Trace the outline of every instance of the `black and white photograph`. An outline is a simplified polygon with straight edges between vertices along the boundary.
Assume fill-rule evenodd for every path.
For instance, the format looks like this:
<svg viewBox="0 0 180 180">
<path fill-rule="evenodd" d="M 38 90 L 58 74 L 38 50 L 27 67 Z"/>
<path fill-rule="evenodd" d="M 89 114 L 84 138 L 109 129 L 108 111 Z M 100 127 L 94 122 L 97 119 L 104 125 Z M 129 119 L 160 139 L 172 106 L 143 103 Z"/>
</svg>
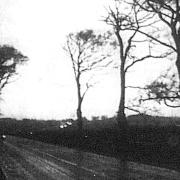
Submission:
<svg viewBox="0 0 180 180">
<path fill-rule="evenodd" d="M 0 0 L 0 180 L 180 180 L 180 174 L 180 0 L 68 0 L 64 1 L 56 0 Z"/>
</svg>

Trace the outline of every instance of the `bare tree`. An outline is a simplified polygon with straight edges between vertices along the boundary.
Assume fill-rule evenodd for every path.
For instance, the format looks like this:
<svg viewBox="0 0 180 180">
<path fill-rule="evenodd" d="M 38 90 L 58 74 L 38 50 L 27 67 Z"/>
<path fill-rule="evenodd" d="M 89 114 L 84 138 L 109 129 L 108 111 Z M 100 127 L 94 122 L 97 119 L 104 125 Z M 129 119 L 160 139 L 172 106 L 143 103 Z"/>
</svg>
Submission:
<svg viewBox="0 0 180 180">
<path fill-rule="evenodd" d="M 138 111 L 126 105 L 126 87 L 132 87 L 126 85 L 126 74 L 130 68 L 134 67 L 138 63 L 153 58 L 158 59 L 166 57 L 168 53 L 166 53 L 159 55 L 153 53 L 152 49 L 153 49 L 150 45 L 151 41 L 146 38 L 144 39 L 139 32 L 147 28 L 148 26 L 153 24 L 154 22 L 151 21 L 152 15 L 150 14 L 143 14 L 141 9 L 131 3 L 129 3 L 133 1 L 115 1 L 115 7 L 113 10 L 110 6 L 108 10 L 108 15 L 105 19 L 105 22 L 112 27 L 117 40 L 117 44 L 116 44 L 119 49 L 120 72 L 120 99 L 118 111 L 117 116 L 117 121 L 121 129 L 126 129 L 127 125 L 126 117 L 125 112 L 125 108 L 133 111 L 138 112 Z M 142 44 L 144 44 L 144 48 L 143 52 L 139 53 L 135 52 L 138 48 L 142 48 Z"/>
<path fill-rule="evenodd" d="M 1 93 L 3 88 L 8 84 L 11 77 L 16 74 L 17 66 L 20 64 L 25 63 L 23 62 L 27 61 L 27 57 L 23 55 L 23 54 L 13 47 L 8 45 L 2 45 L 4 46 L 0 46 L 0 93 Z"/>
<path fill-rule="evenodd" d="M 70 57 L 77 87 L 77 100 L 78 98 L 77 113 L 78 127 L 80 135 L 81 137 L 83 127 L 82 108 L 82 103 L 87 92 L 93 85 L 91 79 L 92 78 L 87 78 L 87 76 L 94 74 L 97 69 L 108 66 L 109 63 L 110 65 L 110 61 L 106 61 L 108 54 L 103 54 L 102 51 L 103 45 L 105 45 L 106 41 L 107 38 L 108 40 L 108 33 L 105 35 L 97 34 L 92 30 L 86 30 L 75 33 L 72 33 L 67 36 L 67 39 L 66 44 L 64 48 Z"/>
</svg>

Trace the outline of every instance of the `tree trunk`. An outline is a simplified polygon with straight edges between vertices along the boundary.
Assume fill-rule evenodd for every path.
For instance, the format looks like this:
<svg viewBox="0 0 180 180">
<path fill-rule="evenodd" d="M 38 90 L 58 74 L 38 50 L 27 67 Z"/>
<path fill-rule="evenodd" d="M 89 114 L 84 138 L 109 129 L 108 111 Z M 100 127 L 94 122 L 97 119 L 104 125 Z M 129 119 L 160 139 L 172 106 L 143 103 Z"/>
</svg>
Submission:
<svg viewBox="0 0 180 180">
<path fill-rule="evenodd" d="M 176 66 L 178 72 L 179 82 L 179 92 L 180 90 L 180 49 L 177 53 Z"/>
<path fill-rule="evenodd" d="M 82 112 L 80 107 L 78 107 L 77 112 L 77 121 L 78 127 L 78 131 L 81 136 L 83 128 L 82 116 Z"/>
<path fill-rule="evenodd" d="M 174 24 L 172 27 L 171 25 L 172 34 L 173 40 L 174 38 L 174 44 L 175 42 L 177 52 L 175 53 L 177 53 L 176 62 L 176 67 L 178 72 L 179 84 L 179 91 L 180 89 L 180 27 L 177 31 L 176 28 L 176 27 Z"/>
<path fill-rule="evenodd" d="M 125 112 L 125 74 L 124 67 L 125 63 L 123 62 L 125 62 L 122 58 L 121 60 L 122 64 L 121 62 L 120 73 L 120 89 L 121 93 L 119 105 L 117 116 L 117 121 L 120 128 L 121 129 L 126 129 L 127 127 L 127 122 Z"/>
<path fill-rule="evenodd" d="M 82 101 L 83 100 L 81 96 L 81 88 L 79 80 L 79 78 L 77 78 L 76 83 L 77 81 L 77 85 L 78 101 L 77 115 L 77 119 L 78 133 L 78 147 L 80 148 L 82 144 L 83 128 L 83 122 L 82 113 L 81 109 Z"/>
<path fill-rule="evenodd" d="M 122 61 L 120 69 L 120 78 L 121 88 L 120 86 L 121 90 L 120 89 L 121 93 L 120 99 L 119 106 L 119 107 L 117 115 L 117 120 L 120 132 L 119 135 L 119 146 L 121 147 L 119 147 L 121 151 L 126 152 L 127 146 L 127 130 L 128 126 L 126 117 L 125 112 L 125 76 L 124 65 L 124 61 L 120 60 Z"/>
<path fill-rule="evenodd" d="M 115 33 L 116 33 L 117 38 L 119 43 L 120 63 L 121 61 L 120 70 L 120 90 L 121 92 L 119 106 L 117 116 L 117 121 L 119 128 L 119 135 L 118 139 L 119 143 L 118 150 L 122 150 L 126 152 L 127 142 L 127 124 L 125 112 L 125 72 L 125 65 L 126 57 L 124 55 L 124 45 L 121 37 L 119 32 L 119 28 L 117 28 Z M 119 27 L 118 25 L 117 27 Z"/>
</svg>

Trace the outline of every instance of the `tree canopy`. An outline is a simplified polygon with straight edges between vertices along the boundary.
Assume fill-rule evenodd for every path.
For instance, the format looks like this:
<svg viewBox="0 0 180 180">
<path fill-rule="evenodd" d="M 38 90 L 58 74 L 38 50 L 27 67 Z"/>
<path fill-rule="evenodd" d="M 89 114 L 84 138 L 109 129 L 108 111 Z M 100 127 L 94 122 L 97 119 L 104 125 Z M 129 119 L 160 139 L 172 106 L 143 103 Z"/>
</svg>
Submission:
<svg viewBox="0 0 180 180">
<path fill-rule="evenodd" d="M 25 56 L 19 51 L 12 46 L 6 45 L 1 45 L 0 48 L 0 94 L 2 90 L 2 89 L 8 84 L 11 77 L 16 74 L 17 66 L 20 64 L 24 63 L 28 58 Z"/>
</svg>

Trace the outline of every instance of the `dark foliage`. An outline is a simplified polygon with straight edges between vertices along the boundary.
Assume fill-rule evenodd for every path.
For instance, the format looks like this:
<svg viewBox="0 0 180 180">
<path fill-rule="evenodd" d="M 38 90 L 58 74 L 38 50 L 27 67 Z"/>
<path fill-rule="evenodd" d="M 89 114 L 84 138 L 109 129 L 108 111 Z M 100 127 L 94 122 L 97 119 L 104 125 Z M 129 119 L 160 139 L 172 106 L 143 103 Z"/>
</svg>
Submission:
<svg viewBox="0 0 180 180">
<path fill-rule="evenodd" d="M 9 83 L 9 79 L 15 74 L 16 74 L 17 68 L 18 65 L 23 63 L 27 61 L 28 59 L 27 57 L 23 55 L 23 54 L 13 47 L 8 45 L 5 45 L 1 46 L 0 44 L 0 92 L 1 94 L 1 90 Z"/>
<path fill-rule="evenodd" d="M 125 157 L 130 160 L 141 162 L 154 165 L 176 169 L 178 168 L 180 160 L 179 152 L 180 148 L 180 144 L 173 143 L 173 139 L 178 137 L 180 141 L 180 129 L 178 126 L 165 124 L 160 126 L 155 123 L 155 125 L 145 123 L 145 125 L 138 126 L 137 124 L 130 125 L 127 131 L 128 137 L 128 143 L 124 147 L 123 138 L 123 132 L 120 131 L 117 125 L 112 123 L 113 119 L 108 120 L 88 121 L 86 119 L 86 127 L 83 132 L 82 137 L 81 148 L 82 150 L 96 153 L 120 158 Z M 1 133 L 3 130 L 3 133 L 23 137 L 40 141 L 48 143 L 53 144 L 64 146 L 72 148 L 79 148 L 78 144 L 79 140 L 76 124 L 66 128 L 61 129 L 59 126 L 60 121 L 42 121 L 28 120 L 18 121 L 10 119 L 1 119 L 0 122 Z M 130 122 L 137 119 L 139 120 L 140 116 L 132 116 L 128 118 Z M 154 121 L 158 119 L 158 117 L 144 116 L 149 119 L 154 118 Z M 76 123 L 71 120 L 64 120 L 63 123 L 71 121 L 71 122 Z M 170 120 L 168 118 L 164 118 L 164 120 L 165 121 Z M 163 118 L 159 116 L 159 121 Z M 99 128 L 93 128 L 93 123 L 95 127 Z M 116 123 L 115 118 L 113 123 Z M 173 121 L 178 121 L 178 117 L 177 119 Z M 143 117 L 141 114 L 141 119 Z"/>
</svg>

